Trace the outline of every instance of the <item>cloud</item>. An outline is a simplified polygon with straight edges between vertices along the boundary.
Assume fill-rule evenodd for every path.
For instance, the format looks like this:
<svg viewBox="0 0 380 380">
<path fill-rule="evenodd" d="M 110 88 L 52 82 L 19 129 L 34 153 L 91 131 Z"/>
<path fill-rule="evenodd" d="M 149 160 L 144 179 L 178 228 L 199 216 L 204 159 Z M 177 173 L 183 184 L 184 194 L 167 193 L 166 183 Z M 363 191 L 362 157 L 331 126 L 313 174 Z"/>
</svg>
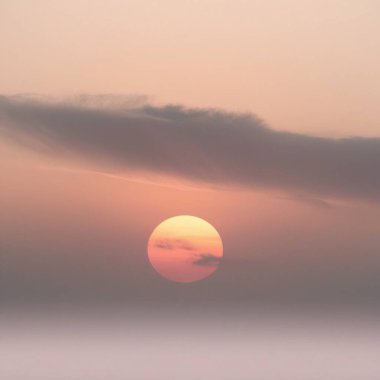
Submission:
<svg viewBox="0 0 380 380">
<path fill-rule="evenodd" d="M 163 239 L 156 239 L 154 242 L 154 246 L 157 248 L 167 250 L 182 249 L 188 251 L 193 251 L 196 249 L 195 248 L 191 243 L 184 239 L 174 239 L 167 238 Z"/>
<path fill-rule="evenodd" d="M 59 103 L 49 100 L 1 96 L 0 101 L 0 133 L 36 149 L 64 156 L 81 156 L 102 167 L 108 167 L 110 172 L 116 169 L 123 171 L 136 170 L 174 176 L 209 183 L 213 185 L 274 189 L 315 197 L 350 197 L 380 201 L 380 139 L 355 137 L 339 139 L 324 138 L 272 130 L 253 115 L 242 115 L 207 109 L 187 109 L 180 106 L 167 106 L 159 107 L 126 101 L 114 103 L 112 97 L 108 98 L 96 98 L 91 106 L 91 97 L 85 97 L 86 103 L 74 100 Z"/>
<path fill-rule="evenodd" d="M 161 249 L 168 250 L 173 250 L 175 247 L 170 239 L 159 239 L 154 241 L 154 247 Z"/>
<path fill-rule="evenodd" d="M 192 261 L 193 265 L 195 265 L 207 267 L 214 267 L 218 266 L 221 260 L 221 257 L 208 253 L 204 253 L 197 255 L 197 257 Z"/>
</svg>

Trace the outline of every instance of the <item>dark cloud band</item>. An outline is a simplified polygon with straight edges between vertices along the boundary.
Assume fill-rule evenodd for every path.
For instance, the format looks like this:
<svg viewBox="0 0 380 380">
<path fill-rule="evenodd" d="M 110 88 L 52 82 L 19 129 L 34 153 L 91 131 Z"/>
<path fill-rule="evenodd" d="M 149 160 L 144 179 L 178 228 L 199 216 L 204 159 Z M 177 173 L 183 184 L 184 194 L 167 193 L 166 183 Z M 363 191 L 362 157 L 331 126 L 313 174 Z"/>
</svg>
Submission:
<svg viewBox="0 0 380 380">
<path fill-rule="evenodd" d="M 380 138 L 361 138 L 329 139 L 272 130 L 252 115 L 239 115 L 207 109 L 187 109 L 177 106 L 157 107 L 124 103 L 119 103 L 117 107 L 90 107 L 88 99 L 86 105 L 73 102 L 60 103 L 2 96 L 0 100 L 0 130 L 2 134 L 27 143 L 34 148 L 49 150 L 58 154 L 81 155 L 98 163 L 127 170 L 143 170 L 228 186 L 264 187 L 320 196 L 352 197 L 380 201 Z"/>
</svg>

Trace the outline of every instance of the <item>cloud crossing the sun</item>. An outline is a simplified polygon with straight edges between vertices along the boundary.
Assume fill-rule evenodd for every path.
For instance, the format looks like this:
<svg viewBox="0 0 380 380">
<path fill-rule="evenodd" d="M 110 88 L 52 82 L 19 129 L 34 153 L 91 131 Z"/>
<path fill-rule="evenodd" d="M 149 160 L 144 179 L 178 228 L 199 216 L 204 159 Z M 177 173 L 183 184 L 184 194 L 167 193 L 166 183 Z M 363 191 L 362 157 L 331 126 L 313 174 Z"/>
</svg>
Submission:
<svg viewBox="0 0 380 380">
<path fill-rule="evenodd" d="M 154 242 L 154 246 L 157 248 L 165 250 L 170 250 L 181 249 L 187 251 L 194 251 L 195 247 L 188 241 L 184 239 L 179 239 L 164 238 L 160 239 L 156 239 Z"/>
<path fill-rule="evenodd" d="M 218 266 L 221 261 L 222 257 L 209 253 L 201 253 L 195 257 L 192 263 L 195 265 L 207 267 L 214 267 Z"/>
</svg>

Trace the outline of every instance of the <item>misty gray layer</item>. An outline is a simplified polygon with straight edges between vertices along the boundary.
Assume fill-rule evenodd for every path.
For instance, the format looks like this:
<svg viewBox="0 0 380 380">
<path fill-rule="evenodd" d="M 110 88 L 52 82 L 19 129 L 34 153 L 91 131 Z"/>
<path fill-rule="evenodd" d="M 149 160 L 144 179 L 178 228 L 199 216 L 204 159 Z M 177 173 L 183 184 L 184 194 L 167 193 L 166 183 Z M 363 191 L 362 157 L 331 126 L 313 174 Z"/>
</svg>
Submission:
<svg viewBox="0 0 380 380">
<path fill-rule="evenodd" d="M 340 139 L 322 138 L 272 130 L 252 115 L 241 115 L 206 109 L 186 109 L 179 106 L 156 107 L 147 105 L 118 107 L 87 107 L 75 102 L 63 103 L 2 96 L 0 100 L 0 132 L 4 135 L 25 143 L 34 148 L 64 155 L 80 155 L 112 170 L 142 170 L 227 186 L 259 187 L 313 194 L 323 196 L 352 197 L 380 201 L 380 139 L 355 137 Z"/>
</svg>

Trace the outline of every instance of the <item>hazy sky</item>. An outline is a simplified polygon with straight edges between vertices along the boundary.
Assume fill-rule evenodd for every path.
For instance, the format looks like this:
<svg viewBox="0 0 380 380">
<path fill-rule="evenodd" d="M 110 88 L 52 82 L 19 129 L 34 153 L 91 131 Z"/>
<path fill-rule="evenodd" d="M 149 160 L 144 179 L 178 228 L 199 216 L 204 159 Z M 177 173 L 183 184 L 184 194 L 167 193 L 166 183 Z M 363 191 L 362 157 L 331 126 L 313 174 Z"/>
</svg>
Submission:
<svg viewBox="0 0 380 380">
<path fill-rule="evenodd" d="M 0 87 L 1 179 L 0 250 L 1 292 L 6 300 L 70 298 L 121 299 L 148 303 L 154 300 L 178 301 L 185 293 L 194 305 L 201 299 L 248 305 L 255 300 L 274 302 L 292 300 L 302 303 L 330 303 L 378 305 L 379 275 L 380 116 L 377 109 L 380 89 L 380 4 L 376 1 L 241 1 L 206 0 L 200 1 L 95 1 L 5 1 L 0 4 L 0 32 L 1 56 Z M 186 213 L 204 218 L 219 230 L 225 247 L 224 259 L 214 276 L 185 290 L 173 287 L 153 271 L 146 257 L 146 244 L 151 231 L 165 218 Z"/>
<path fill-rule="evenodd" d="M 187 106 L 216 107 L 236 111 L 249 111 L 257 114 L 276 129 L 309 133 L 326 136 L 364 135 L 379 136 L 378 100 L 380 96 L 380 26 L 378 19 L 380 4 L 377 0 L 175 0 L 84 0 L 70 1 L 48 0 L 2 0 L 0 6 L 0 30 L 1 56 L 0 87 L 2 93 L 43 93 L 48 94 L 109 93 L 146 95 L 160 103 L 179 103 Z"/>
<path fill-rule="evenodd" d="M 8 380 L 174 380 L 253 380 L 379 380 L 380 242 L 380 0 L 0 0 L 0 378 Z M 164 278 L 151 266 L 146 249 L 152 232 L 164 219 L 187 214 L 205 219 L 220 233 L 224 254 L 203 244 L 185 267 L 193 273 L 193 265 L 213 261 L 212 275 L 196 283 L 177 283 Z"/>
</svg>

